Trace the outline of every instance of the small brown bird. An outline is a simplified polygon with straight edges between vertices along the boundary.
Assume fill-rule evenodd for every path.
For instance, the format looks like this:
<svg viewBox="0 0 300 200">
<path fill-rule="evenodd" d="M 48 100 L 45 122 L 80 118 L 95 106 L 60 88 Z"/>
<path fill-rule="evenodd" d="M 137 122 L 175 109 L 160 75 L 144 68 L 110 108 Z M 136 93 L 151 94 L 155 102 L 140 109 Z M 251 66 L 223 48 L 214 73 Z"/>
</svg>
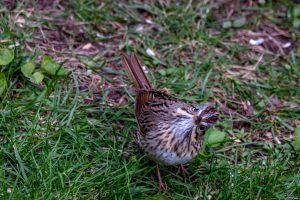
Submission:
<svg viewBox="0 0 300 200">
<path fill-rule="evenodd" d="M 160 175 L 159 164 L 170 165 L 179 165 L 179 169 L 182 173 L 185 180 L 188 173 L 182 164 L 184 164 L 196 157 L 201 147 L 205 130 L 214 125 L 218 119 L 218 113 L 211 105 L 207 104 L 196 105 L 187 103 L 182 100 L 178 99 L 158 90 L 152 89 L 151 85 L 142 68 L 139 60 L 135 54 L 128 55 L 124 53 L 122 57 L 123 64 L 126 68 L 136 88 L 137 92 L 135 111 L 135 115 L 139 126 L 139 130 L 137 133 L 138 144 L 150 158 L 157 162 L 157 173 L 159 184 L 159 190 L 166 189 Z"/>
</svg>

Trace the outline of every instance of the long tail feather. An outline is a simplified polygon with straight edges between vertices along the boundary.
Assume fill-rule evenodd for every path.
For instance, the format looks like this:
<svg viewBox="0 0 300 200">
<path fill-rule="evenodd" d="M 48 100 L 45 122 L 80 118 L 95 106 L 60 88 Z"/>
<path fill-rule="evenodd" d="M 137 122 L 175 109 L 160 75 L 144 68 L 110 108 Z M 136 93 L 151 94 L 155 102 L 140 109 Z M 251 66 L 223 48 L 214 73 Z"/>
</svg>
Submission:
<svg viewBox="0 0 300 200">
<path fill-rule="evenodd" d="M 133 53 L 130 55 L 123 53 L 122 54 L 122 60 L 123 64 L 126 68 L 130 76 L 130 77 L 134 83 L 135 87 L 138 89 L 143 89 L 148 90 L 152 88 L 150 83 L 143 69 L 142 68 L 141 63 L 136 55 L 136 54 Z"/>
</svg>

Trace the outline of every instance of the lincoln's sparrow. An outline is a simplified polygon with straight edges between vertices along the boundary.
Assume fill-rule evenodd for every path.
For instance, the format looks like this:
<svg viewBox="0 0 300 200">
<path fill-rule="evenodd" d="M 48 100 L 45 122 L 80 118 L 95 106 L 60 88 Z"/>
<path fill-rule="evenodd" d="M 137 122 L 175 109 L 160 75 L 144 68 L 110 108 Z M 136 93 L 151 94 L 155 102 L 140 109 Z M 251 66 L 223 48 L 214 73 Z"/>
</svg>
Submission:
<svg viewBox="0 0 300 200">
<path fill-rule="evenodd" d="M 122 54 L 122 61 L 135 85 L 137 92 L 135 110 L 135 114 L 139 127 L 139 131 L 137 132 L 138 144 L 150 158 L 157 162 L 157 172 L 159 183 L 159 189 L 166 189 L 160 177 L 159 164 L 172 165 L 179 165 L 180 169 L 185 177 L 188 174 L 183 165 L 194 158 L 198 153 L 201 147 L 202 140 L 205 130 L 214 125 L 218 119 L 218 113 L 211 105 L 207 104 L 195 105 L 187 103 L 158 90 L 152 89 L 151 85 L 142 68 L 139 60 L 135 54 L 128 55 L 126 54 Z"/>
</svg>

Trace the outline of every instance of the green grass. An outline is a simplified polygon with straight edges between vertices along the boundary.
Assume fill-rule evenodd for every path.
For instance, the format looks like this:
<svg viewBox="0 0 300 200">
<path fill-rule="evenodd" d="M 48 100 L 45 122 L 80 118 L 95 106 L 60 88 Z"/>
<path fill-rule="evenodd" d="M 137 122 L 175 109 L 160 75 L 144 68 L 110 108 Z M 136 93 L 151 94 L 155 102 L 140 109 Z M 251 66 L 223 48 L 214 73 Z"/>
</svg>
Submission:
<svg viewBox="0 0 300 200">
<path fill-rule="evenodd" d="M 15 48 L 15 58 L 5 71 L 9 84 L 7 91 L 0 98 L 0 199 L 196 199 L 300 199 L 300 155 L 293 143 L 294 130 L 300 123 L 300 64 L 299 47 L 295 46 L 289 52 L 274 59 L 280 53 L 274 48 L 273 54 L 264 53 L 262 60 L 257 62 L 262 54 L 256 52 L 247 44 L 234 40 L 239 29 L 257 31 L 271 23 L 295 36 L 294 42 L 299 41 L 299 32 L 286 22 L 286 15 L 293 5 L 288 1 L 277 2 L 269 1 L 262 5 L 256 3 L 251 7 L 243 5 L 233 14 L 232 19 L 245 15 L 251 11 L 260 11 L 241 28 L 223 29 L 221 24 L 227 17 L 214 3 L 171 4 L 128 2 L 103 3 L 76 0 L 63 4 L 64 10 L 54 5 L 52 12 L 45 12 L 48 8 L 25 1 L 8 10 L 0 4 L 0 48 L 19 42 L 19 46 Z M 133 135 L 137 125 L 133 115 L 134 92 L 120 61 L 120 51 L 136 51 L 150 70 L 149 76 L 154 86 L 188 101 L 199 103 L 207 101 L 215 102 L 221 116 L 216 128 L 226 133 L 226 140 L 217 147 L 205 147 L 195 160 L 186 166 L 192 177 L 185 183 L 174 166 L 162 166 L 161 174 L 169 189 L 159 195 L 154 162 L 150 160 L 133 143 Z M 20 73 L 20 66 L 32 58 L 39 63 L 39 55 L 49 54 L 55 58 L 68 58 L 66 65 L 72 72 L 67 79 L 46 78 L 41 85 L 33 84 Z M 89 43 L 100 49 L 96 54 L 80 53 L 78 49 Z M 23 17 L 27 23 L 21 27 L 12 20 L 15 16 Z M 71 58 L 76 58 L 84 66 L 72 65 Z M 155 58 L 147 55 L 148 47 L 156 52 Z M 31 7 L 35 8 L 31 15 L 21 14 Z M 56 40 L 66 45 L 60 49 L 57 45 Z M 49 34 L 48 29 L 53 30 L 61 36 Z M 154 25 L 143 22 L 148 18 L 153 21 Z M 99 84 L 91 81 L 100 75 Z M 233 65 L 239 73 L 232 74 Z M 65 22 L 70 15 L 74 21 Z M 248 69 L 256 65 L 255 70 Z"/>
</svg>

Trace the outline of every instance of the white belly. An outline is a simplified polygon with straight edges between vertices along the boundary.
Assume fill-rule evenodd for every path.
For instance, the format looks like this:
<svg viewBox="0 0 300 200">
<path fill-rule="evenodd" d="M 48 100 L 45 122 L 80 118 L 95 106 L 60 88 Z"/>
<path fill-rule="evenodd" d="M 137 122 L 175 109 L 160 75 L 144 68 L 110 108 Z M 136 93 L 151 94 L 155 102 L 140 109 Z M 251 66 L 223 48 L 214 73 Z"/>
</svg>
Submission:
<svg viewBox="0 0 300 200">
<path fill-rule="evenodd" d="M 169 165 L 175 165 L 184 164 L 188 162 L 194 158 L 197 154 L 193 155 L 189 154 L 185 155 L 178 155 L 178 153 L 171 151 L 163 151 L 157 150 L 152 152 L 148 152 L 146 149 L 145 153 L 152 159 L 160 164 Z"/>
</svg>

